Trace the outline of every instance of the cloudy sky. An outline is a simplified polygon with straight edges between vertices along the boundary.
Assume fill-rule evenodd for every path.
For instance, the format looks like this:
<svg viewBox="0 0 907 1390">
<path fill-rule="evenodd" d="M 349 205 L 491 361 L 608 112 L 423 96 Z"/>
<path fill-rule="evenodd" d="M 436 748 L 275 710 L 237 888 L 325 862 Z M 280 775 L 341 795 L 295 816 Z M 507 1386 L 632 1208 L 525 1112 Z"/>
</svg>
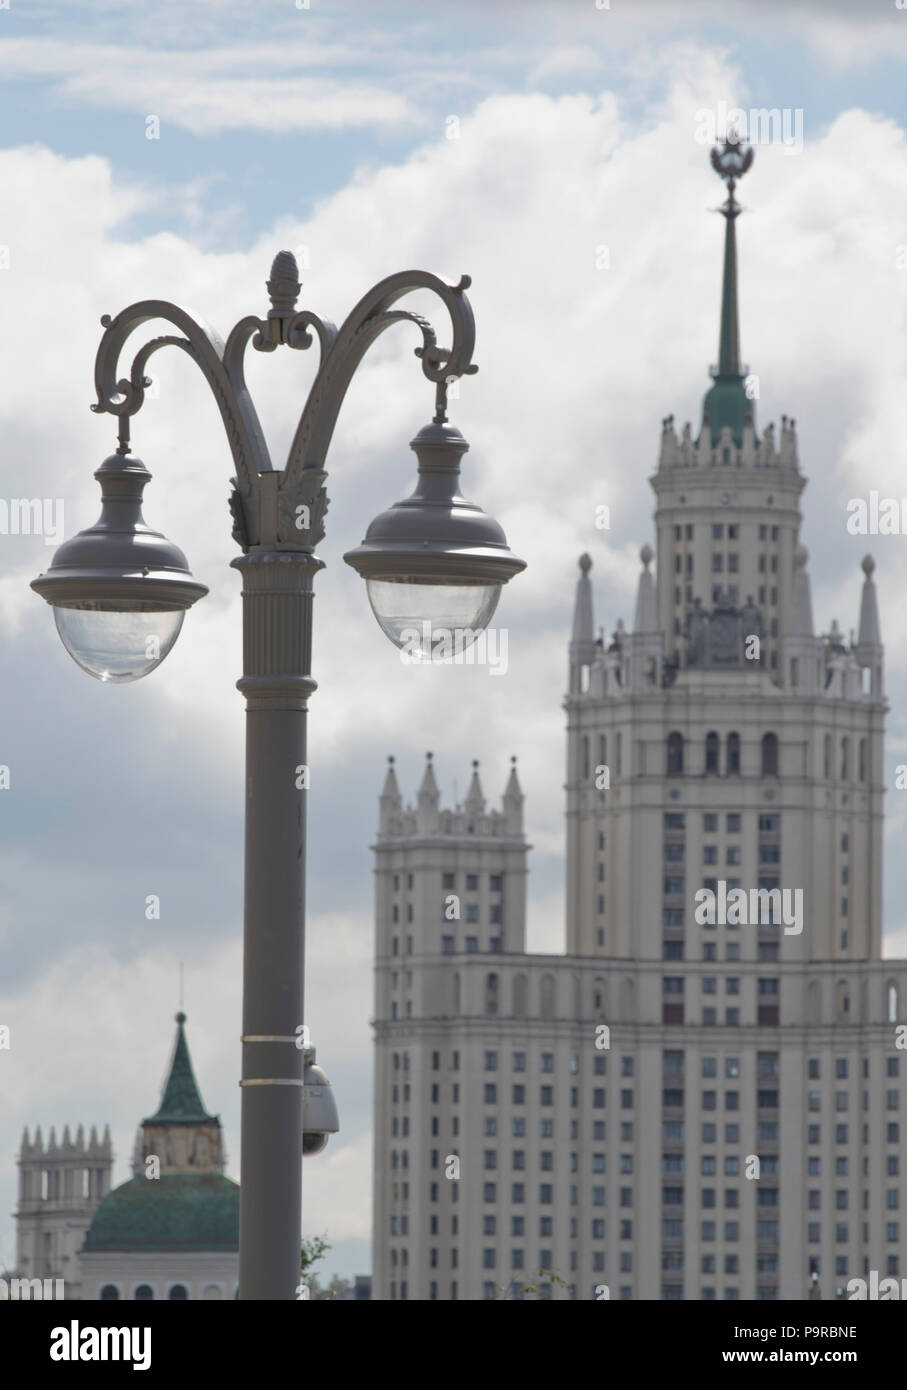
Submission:
<svg viewBox="0 0 907 1390">
<path fill-rule="evenodd" d="M 487 795 L 501 796 L 511 754 L 518 755 L 533 851 L 530 946 L 562 949 L 563 682 L 577 555 L 593 553 L 597 625 L 631 619 L 640 545 L 652 539 L 650 487 L 663 415 L 696 421 L 717 339 L 722 194 L 697 135 L 703 112 L 739 105 L 801 112 L 803 149 L 764 144 L 740 194 L 748 213 L 739 225 L 743 354 L 760 380 L 759 422 L 796 415 L 807 487 L 802 504 L 818 628 L 856 626 L 864 540 L 844 530 L 849 497 L 902 495 L 907 417 L 907 153 L 903 89 L 907 14 L 891 3 L 540 3 L 240 3 L 70 4 L 14 0 L 0 12 L 0 498 L 62 498 L 67 537 L 97 517 L 93 471 L 116 442 L 112 419 L 89 413 L 100 316 L 147 297 L 176 299 L 226 332 L 238 317 L 267 309 L 264 283 L 274 251 L 287 246 L 305 261 L 303 303 L 337 322 L 378 278 L 411 265 L 472 279 L 480 373 L 464 383 L 451 415 L 470 441 L 464 491 L 496 515 L 530 568 L 505 591 L 497 619 L 510 630 L 509 672 L 404 667 L 373 621 L 360 579 L 340 560 L 377 511 L 410 489 L 410 441 L 433 407 L 408 327 L 386 334 L 356 376 L 334 437 L 325 571 L 318 579 L 312 700 L 307 1019 L 340 1101 L 343 1132 L 306 1171 L 305 1228 L 332 1240 L 326 1273 L 370 1268 L 371 844 L 386 756 L 393 752 L 407 798 L 432 748 L 446 803 L 463 796 L 471 758 L 480 758 Z M 15 1207 L 15 1155 L 23 1125 L 110 1124 L 124 1181 L 137 1122 L 157 1106 L 184 966 L 190 1043 L 205 1101 L 225 1122 L 231 1175 L 238 1176 L 242 803 L 239 586 L 226 503 L 232 463 L 213 401 L 187 358 L 157 356 L 155 396 L 134 423 L 134 447 L 153 473 L 145 516 L 181 546 L 211 595 L 189 615 L 175 651 L 149 680 L 117 688 L 89 680 L 62 651 L 49 611 L 27 586 L 52 556 L 43 536 L 0 536 L 0 761 L 10 767 L 11 788 L 0 793 L 0 1021 L 11 1028 L 12 1050 L 0 1053 L 0 1212 Z M 907 950 L 907 813 L 893 770 L 907 755 L 907 568 L 903 537 L 873 537 L 892 709 L 888 729 L 887 950 Z M 247 373 L 279 467 L 315 367 L 306 353 L 254 359 Z M 1 1218 L 0 1267 L 15 1257 L 14 1222 Z M 160 896 L 161 920 L 145 920 L 145 898 Z M 611 531 L 594 529 L 599 505 L 611 507 Z"/>
</svg>

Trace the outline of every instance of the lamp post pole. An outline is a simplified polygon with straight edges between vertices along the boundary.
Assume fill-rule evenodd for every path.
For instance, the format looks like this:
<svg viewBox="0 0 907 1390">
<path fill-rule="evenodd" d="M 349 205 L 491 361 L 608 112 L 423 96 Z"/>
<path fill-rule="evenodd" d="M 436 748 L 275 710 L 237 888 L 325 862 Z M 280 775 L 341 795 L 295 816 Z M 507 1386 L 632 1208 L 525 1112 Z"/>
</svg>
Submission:
<svg viewBox="0 0 907 1390">
<path fill-rule="evenodd" d="M 313 577 L 321 563 L 305 551 L 254 550 L 231 563 L 243 574 L 243 677 L 237 684 L 246 701 L 245 871 L 242 1061 L 240 1235 L 240 1298 L 283 1299 L 292 1296 L 300 1277 L 301 1161 L 303 1150 L 303 1052 L 300 1047 L 304 989 L 307 696 L 316 688 L 310 672 Z"/>
<path fill-rule="evenodd" d="M 83 669 L 103 680 L 128 681 L 146 674 L 165 658 L 179 632 L 185 611 L 208 590 L 192 578 L 182 552 L 143 522 L 140 501 L 150 474 L 130 455 L 129 420 L 143 405 L 148 360 L 162 346 L 177 346 L 201 367 L 218 404 L 237 471 L 230 506 L 242 555 L 231 562 L 242 576 L 243 674 L 237 685 L 246 702 L 245 864 L 241 1132 L 240 1299 L 293 1299 L 300 1276 L 302 1155 L 317 1152 L 338 1127 L 331 1097 L 311 1101 L 312 1123 L 306 1124 L 304 986 L 306 792 L 309 784 L 306 744 L 307 702 L 317 685 L 311 675 L 313 579 L 323 565 L 314 552 L 324 533 L 326 459 L 340 406 L 352 377 L 369 346 L 392 324 L 409 321 L 421 332 L 420 366 L 437 393 L 435 419 L 412 442 L 420 463 L 416 492 L 375 519 L 362 544 L 344 557 L 367 580 L 372 607 L 385 633 L 401 647 L 421 601 L 434 617 L 464 616 L 477 631 L 490 620 L 502 586 L 525 565 L 509 551 L 501 527 L 458 493 L 459 462 L 467 441 L 446 423 L 446 384 L 473 371 L 474 324 L 465 277 L 454 287 L 425 271 L 405 271 L 382 280 L 356 305 L 340 328 L 295 305 L 300 288 L 294 256 L 280 251 L 270 269 L 268 317 L 240 319 L 225 342 L 186 310 L 165 301 L 144 300 L 108 318 L 96 359 L 97 410 L 118 416 L 120 447 L 95 473 L 103 489 L 100 521 L 59 548 L 49 569 L 31 586 L 52 605 L 63 642 Z M 309 348 L 317 335 L 322 357 L 283 470 L 274 470 L 244 377 L 243 360 L 248 342 L 258 351 Z M 393 307 L 405 294 L 428 290 L 442 300 L 454 331 L 450 350 L 438 348 L 433 327 L 421 315 Z M 137 351 L 128 377 L 118 377 L 119 354 L 135 328 L 161 318 L 181 331 L 153 338 Z"/>
</svg>

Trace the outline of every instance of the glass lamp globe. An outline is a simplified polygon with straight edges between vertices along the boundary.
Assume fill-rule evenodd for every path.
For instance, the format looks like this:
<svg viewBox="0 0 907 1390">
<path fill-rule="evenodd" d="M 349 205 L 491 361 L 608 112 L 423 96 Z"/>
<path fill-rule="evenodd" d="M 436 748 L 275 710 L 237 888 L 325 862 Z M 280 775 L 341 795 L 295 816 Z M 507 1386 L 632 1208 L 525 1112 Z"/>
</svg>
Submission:
<svg viewBox="0 0 907 1390">
<path fill-rule="evenodd" d="M 55 624 L 64 646 L 75 662 L 87 673 L 104 682 L 125 683 L 140 679 L 158 666 L 170 652 L 180 632 L 186 609 L 165 609 L 146 604 L 138 611 L 119 611 L 105 604 L 88 603 L 80 607 L 54 606 Z"/>
<path fill-rule="evenodd" d="M 392 643 L 422 661 L 430 661 L 445 639 L 453 650 L 464 651 L 471 647 L 491 620 L 500 598 L 502 584 L 441 584 L 369 579 L 366 584 L 369 601 L 379 625 Z"/>
</svg>

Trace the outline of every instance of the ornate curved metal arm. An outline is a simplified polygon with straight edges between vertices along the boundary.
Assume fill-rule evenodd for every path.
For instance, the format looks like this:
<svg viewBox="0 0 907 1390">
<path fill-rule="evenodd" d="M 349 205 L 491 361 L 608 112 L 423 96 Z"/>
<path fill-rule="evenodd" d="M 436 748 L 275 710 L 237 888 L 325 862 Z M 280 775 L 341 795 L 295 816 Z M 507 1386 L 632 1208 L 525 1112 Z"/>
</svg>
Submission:
<svg viewBox="0 0 907 1390">
<path fill-rule="evenodd" d="M 128 418 L 141 409 L 148 380 L 144 373 L 151 356 L 163 346 L 177 346 L 187 353 L 202 370 L 218 405 L 236 467 L 238 483 L 244 492 L 253 490 L 258 474 L 273 470 L 259 420 L 245 384 L 241 358 L 252 332 L 266 333 L 268 324 L 260 319 L 245 319 L 232 331 L 226 347 L 216 332 L 186 309 L 166 301 L 148 300 L 132 304 L 114 318 L 104 317 L 105 331 L 96 357 L 95 382 L 98 398 L 93 410 Z M 119 357 L 129 336 L 145 323 L 158 319 L 174 324 L 185 337 L 166 335 L 151 340 L 139 350 L 132 364 L 129 378 L 118 378 Z"/>
<path fill-rule="evenodd" d="M 323 358 L 289 452 L 282 489 L 293 488 L 301 482 L 303 472 L 322 472 L 340 408 L 352 378 L 367 349 L 390 324 L 405 320 L 413 322 L 422 330 L 423 346 L 417 350 L 425 377 L 438 384 L 477 370 L 471 362 L 475 339 L 474 316 L 465 292 L 472 280 L 466 275 L 453 287 L 429 272 L 413 270 L 396 273 L 377 284 L 359 301 L 340 328 Z M 391 312 L 392 306 L 404 295 L 422 289 L 432 290 L 442 300 L 449 312 L 453 328 L 453 344 L 450 351 L 438 348 L 433 328 L 425 318 L 407 311 Z"/>
<path fill-rule="evenodd" d="M 129 420 L 144 404 L 147 366 L 153 354 L 165 346 L 178 347 L 197 363 L 209 384 L 221 414 L 236 469 L 235 493 L 230 500 L 235 537 L 244 550 L 259 544 L 311 551 L 323 535 L 323 519 L 328 503 L 323 485 L 326 475 L 323 467 L 341 405 L 352 378 L 368 347 L 392 324 L 405 321 L 415 324 L 422 334 L 422 346 L 416 349 L 425 377 L 436 384 L 438 410 L 442 417 L 447 382 L 477 369 L 471 362 L 475 336 L 473 313 L 465 292 L 471 282 L 466 275 L 453 287 L 427 271 L 404 271 L 384 279 L 360 300 L 339 329 L 310 311 L 295 309 L 300 287 L 295 259 L 290 252 L 277 253 L 267 285 L 272 306 L 266 319 L 248 315 L 233 327 L 225 344 L 214 330 L 186 309 L 167 301 L 147 300 L 131 305 L 114 318 L 102 318 L 105 329 L 95 361 L 96 410 L 119 417 L 121 442 L 128 440 Z M 281 344 L 300 351 L 313 345 L 313 331 L 320 343 L 320 364 L 291 445 L 285 471 L 274 470 L 258 416 L 245 380 L 243 359 L 250 340 L 255 351 L 273 352 Z M 448 310 L 454 331 L 451 349 L 439 349 L 433 326 L 420 314 L 392 307 L 404 294 L 427 289 L 438 295 Z M 118 376 L 120 356 L 131 333 L 156 318 L 172 324 L 185 336 L 163 334 L 145 343 L 135 354 L 128 378 Z"/>
</svg>

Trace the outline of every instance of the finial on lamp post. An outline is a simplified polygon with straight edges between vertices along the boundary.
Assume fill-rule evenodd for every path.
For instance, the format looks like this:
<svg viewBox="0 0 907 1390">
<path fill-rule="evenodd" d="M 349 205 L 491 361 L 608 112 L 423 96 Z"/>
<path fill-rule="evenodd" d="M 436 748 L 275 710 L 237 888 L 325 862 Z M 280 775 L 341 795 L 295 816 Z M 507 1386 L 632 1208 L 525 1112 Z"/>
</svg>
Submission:
<svg viewBox="0 0 907 1390">
<path fill-rule="evenodd" d="M 267 287 L 273 311 L 282 315 L 295 313 L 296 303 L 301 287 L 296 259 L 293 253 L 284 250 L 277 253 L 273 260 Z"/>
</svg>

